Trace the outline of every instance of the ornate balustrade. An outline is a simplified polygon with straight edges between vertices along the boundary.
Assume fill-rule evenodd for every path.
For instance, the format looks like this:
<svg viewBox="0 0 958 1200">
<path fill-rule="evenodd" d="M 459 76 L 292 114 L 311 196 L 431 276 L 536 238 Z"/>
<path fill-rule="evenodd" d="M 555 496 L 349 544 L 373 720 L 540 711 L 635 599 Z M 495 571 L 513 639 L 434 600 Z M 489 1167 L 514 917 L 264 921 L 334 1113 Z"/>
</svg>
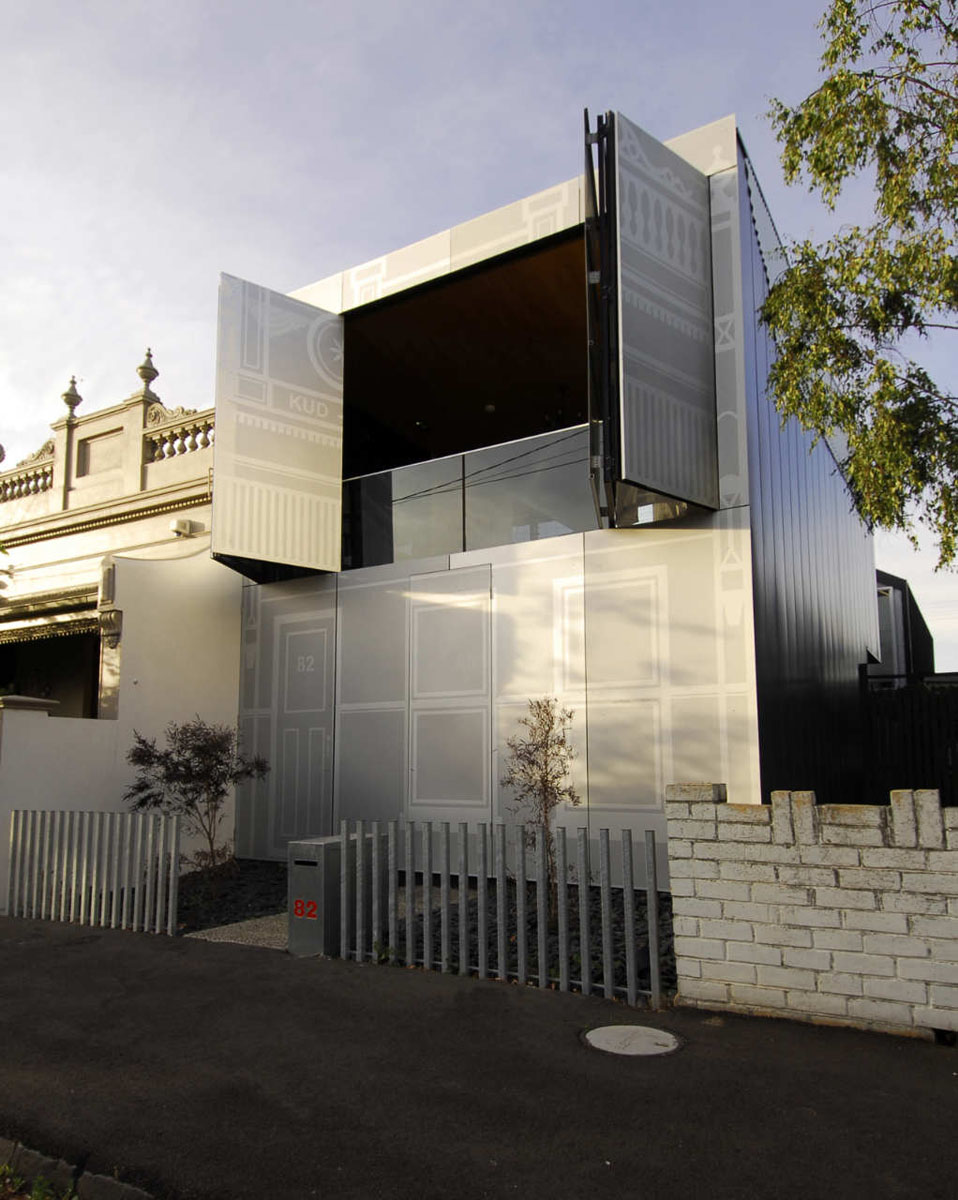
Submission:
<svg viewBox="0 0 958 1200">
<path fill-rule="evenodd" d="M 32 496 L 49 490 L 53 484 L 53 472 L 54 464 L 51 456 L 50 460 L 35 463 L 27 467 L 22 467 L 6 474 L 0 475 L 0 503 Z"/>
<path fill-rule="evenodd" d="M 214 439 L 214 409 L 199 413 L 159 413 L 159 420 L 154 424 L 152 409 L 148 421 L 148 428 L 144 434 L 144 461 L 148 464 L 162 461 L 212 447 Z"/>
</svg>

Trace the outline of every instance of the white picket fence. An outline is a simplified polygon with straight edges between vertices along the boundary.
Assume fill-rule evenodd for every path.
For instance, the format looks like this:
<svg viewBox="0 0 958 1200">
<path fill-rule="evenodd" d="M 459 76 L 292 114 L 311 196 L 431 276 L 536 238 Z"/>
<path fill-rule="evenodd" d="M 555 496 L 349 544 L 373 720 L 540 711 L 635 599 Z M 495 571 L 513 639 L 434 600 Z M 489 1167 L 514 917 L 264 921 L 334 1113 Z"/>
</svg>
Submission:
<svg viewBox="0 0 958 1200">
<path fill-rule="evenodd" d="M 150 814 L 16 810 L 11 815 L 8 915 L 174 935 L 176 930 L 179 868 L 179 818 Z"/>
</svg>

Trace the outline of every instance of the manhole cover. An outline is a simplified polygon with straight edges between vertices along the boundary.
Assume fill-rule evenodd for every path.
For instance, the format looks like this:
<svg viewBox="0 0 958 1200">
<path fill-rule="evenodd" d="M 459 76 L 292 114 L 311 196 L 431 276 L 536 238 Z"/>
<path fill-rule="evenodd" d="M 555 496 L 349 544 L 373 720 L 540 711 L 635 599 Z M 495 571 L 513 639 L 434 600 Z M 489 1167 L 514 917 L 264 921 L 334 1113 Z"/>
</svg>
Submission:
<svg viewBox="0 0 958 1200">
<path fill-rule="evenodd" d="M 675 1051 L 679 1046 L 679 1039 L 666 1031 L 650 1027 L 629 1025 L 612 1025 L 589 1030 L 585 1035 L 586 1042 L 594 1048 L 610 1053 L 623 1055 L 642 1056 L 665 1054 Z"/>
</svg>

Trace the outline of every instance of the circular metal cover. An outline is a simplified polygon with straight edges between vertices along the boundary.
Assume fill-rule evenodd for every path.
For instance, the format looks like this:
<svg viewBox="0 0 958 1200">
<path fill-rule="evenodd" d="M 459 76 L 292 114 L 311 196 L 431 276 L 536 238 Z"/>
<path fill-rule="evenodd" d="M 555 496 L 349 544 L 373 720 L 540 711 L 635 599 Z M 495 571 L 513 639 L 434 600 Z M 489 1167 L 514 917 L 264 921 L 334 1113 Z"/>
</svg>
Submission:
<svg viewBox="0 0 958 1200">
<path fill-rule="evenodd" d="M 610 1025 L 588 1031 L 585 1035 L 586 1042 L 594 1048 L 610 1053 L 635 1056 L 645 1056 L 671 1053 L 680 1047 L 679 1039 L 667 1031 L 650 1027 L 634 1025 Z"/>
</svg>

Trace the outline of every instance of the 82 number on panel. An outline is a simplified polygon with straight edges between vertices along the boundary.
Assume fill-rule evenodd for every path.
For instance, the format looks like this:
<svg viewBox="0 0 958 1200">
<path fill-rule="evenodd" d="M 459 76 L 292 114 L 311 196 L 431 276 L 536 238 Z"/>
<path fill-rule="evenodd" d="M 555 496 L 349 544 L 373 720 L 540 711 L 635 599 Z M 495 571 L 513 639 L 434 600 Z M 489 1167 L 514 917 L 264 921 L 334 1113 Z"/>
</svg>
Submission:
<svg viewBox="0 0 958 1200">
<path fill-rule="evenodd" d="M 293 905 L 293 917 L 313 920 L 318 919 L 318 902 L 314 900 L 307 901 L 302 899 L 295 899 Z"/>
</svg>

